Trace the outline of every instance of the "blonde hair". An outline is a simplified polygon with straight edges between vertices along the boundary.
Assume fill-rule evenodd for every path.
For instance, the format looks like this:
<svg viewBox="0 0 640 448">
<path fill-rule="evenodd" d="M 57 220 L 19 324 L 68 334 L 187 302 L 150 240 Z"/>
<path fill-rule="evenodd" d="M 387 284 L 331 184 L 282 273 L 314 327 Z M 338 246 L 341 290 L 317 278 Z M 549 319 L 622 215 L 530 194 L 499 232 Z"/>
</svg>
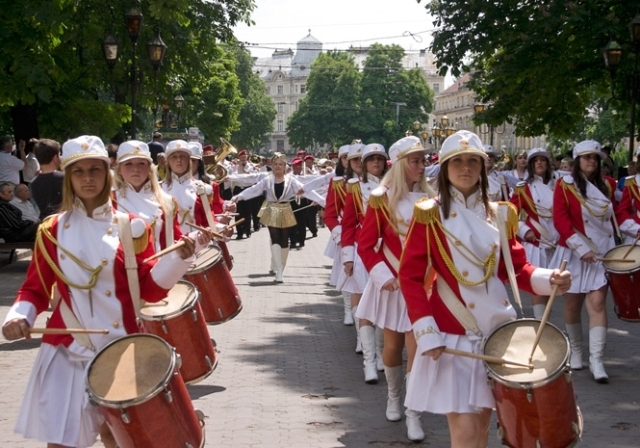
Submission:
<svg viewBox="0 0 640 448">
<path fill-rule="evenodd" d="M 394 162 L 380 183 L 388 188 L 387 195 L 388 202 L 387 203 L 390 211 L 390 215 L 396 219 L 397 213 L 397 206 L 400 200 L 410 192 L 407 182 L 407 176 L 406 174 L 409 167 L 408 157 L 403 157 Z M 418 183 L 418 190 L 426 194 L 430 191 L 424 175 Z"/>
<path fill-rule="evenodd" d="M 60 209 L 61 212 L 73 210 L 75 203 L 75 198 L 76 198 L 71 181 L 71 170 L 73 166 L 73 162 L 65 167 L 64 172 L 62 191 L 62 201 Z M 97 199 L 102 203 L 106 203 L 110 198 L 113 182 L 113 178 L 111 174 L 111 171 L 108 165 L 104 160 L 99 160 L 102 162 L 105 169 L 105 184 Z"/>
<path fill-rule="evenodd" d="M 172 208 L 171 204 L 172 198 L 162 190 L 157 179 L 157 168 L 153 163 L 149 161 L 149 170 L 148 179 L 153 194 L 165 214 Z M 126 182 L 121 174 L 120 167 L 121 163 L 118 163 L 115 168 L 113 177 L 114 185 L 114 189 L 121 193 L 123 197 L 126 189 Z"/>
</svg>

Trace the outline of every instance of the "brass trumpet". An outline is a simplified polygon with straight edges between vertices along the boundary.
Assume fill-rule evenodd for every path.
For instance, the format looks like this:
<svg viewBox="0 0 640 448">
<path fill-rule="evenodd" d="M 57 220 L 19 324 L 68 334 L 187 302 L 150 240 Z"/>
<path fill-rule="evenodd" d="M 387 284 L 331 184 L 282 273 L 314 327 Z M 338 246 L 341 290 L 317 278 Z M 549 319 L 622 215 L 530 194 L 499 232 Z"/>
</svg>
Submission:
<svg viewBox="0 0 640 448">
<path fill-rule="evenodd" d="M 228 175 L 228 170 L 220 163 L 230 154 L 237 155 L 238 152 L 236 148 L 232 145 L 224 138 L 220 138 L 221 146 L 218 152 L 214 155 L 203 156 L 203 160 L 205 164 L 205 171 L 214 177 L 216 182 L 218 182 Z"/>
</svg>

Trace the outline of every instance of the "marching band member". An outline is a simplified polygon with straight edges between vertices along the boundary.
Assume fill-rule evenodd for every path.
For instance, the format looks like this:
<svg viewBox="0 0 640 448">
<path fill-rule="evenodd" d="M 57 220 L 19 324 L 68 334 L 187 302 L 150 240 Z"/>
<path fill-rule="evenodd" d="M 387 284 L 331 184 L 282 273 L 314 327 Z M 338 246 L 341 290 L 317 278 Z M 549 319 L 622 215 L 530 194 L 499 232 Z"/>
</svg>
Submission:
<svg viewBox="0 0 640 448">
<path fill-rule="evenodd" d="M 253 198 L 265 193 L 267 202 L 260 221 L 268 227 L 271 240 L 271 251 L 276 271 L 276 283 L 283 283 L 283 272 L 286 265 L 289 251 L 288 238 L 288 230 L 297 223 L 290 202 L 302 185 L 299 181 L 290 175 L 286 174 L 286 167 L 287 163 L 285 154 L 276 153 L 272 159 L 272 172 L 265 178 L 253 186 L 244 190 L 231 199 L 235 202 L 242 201 Z M 320 197 L 313 197 L 313 193 L 308 193 L 315 199 L 323 201 Z"/>
<path fill-rule="evenodd" d="M 238 216 L 237 220 L 244 218 L 243 222 L 237 226 L 237 235 L 236 239 L 241 240 L 245 235 L 248 239 L 251 235 L 252 219 L 251 211 L 254 202 L 246 202 L 244 201 L 237 205 Z M 247 174 L 254 173 L 258 171 L 252 163 L 248 161 L 249 154 L 248 154 L 247 150 L 240 150 L 237 155 L 237 162 L 235 165 L 235 174 Z M 237 196 L 244 188 L 234 184 L 233 191 L 233 197 Z"/>
<path fill-rule="evenodd" d="M 189 146 L 191 151 L 191 172 L 194 179 L 212 187 L 212 191 L 211 208 L 213 213 L 218 217 L 218 221 L 223 224 L 227 224 L 231 221 L 231 216 L 221 216 L 226 213 L 234 213 L 236 210 L 236 204 L 231 201 L 225 201 L 222 197 L 219 184 L 214 181 L 205 170 L 205 166 L 203 158 L 203 150 L 199 142 L 189 142 Z"/>
<path fill-rule="evenodd" d="M 134 214 L 145 221 L 153 231 L 155 245 L 157 251 L 168 247 L 181 238 L 182 234 L 177 217 L 178 207 L 174 199 L 162 190 L 157 180 L 156 170 L 153 164 L 148 145 L 140 141 L 131 140 L 123 143 L 119 146 L 117 154 L 117 164 L 114 170 L 114 184 L 115 188 L 113 194 L 116 208 L 120 211 Z"/>
<path fill-rule="evenodd" d="M 453 448 L 486 447 L 490 420 L 494 399 L 486 380 L 486 371 L 481 360 L 442 354 L 445 347 L 479 353 L 483 336 L 488 336 L 496 326 L 516 318 L 516 313 L 511 305 L 503 282 L 507 280 L 507 264 L 500 255 L 501 241 L 505 242 L 502 251 L 508 251 L 519 280 L 518 286 L 541 295 L 549 295 L 553 285 L 558 285 L 559 291 L 567 291 L 571 281 L 570 273 L 532 267 L 527 261 L 524 250 L 516 240 L 517 214 L 510 204 L 489 202 L 485 161 L 487 155 L 482 149 L 482 143 L 476 135 L 467 131 L 458 131 L 443 142 L 440 152 L 439 198 L 420 200 L 415 206 L 413 219 L 406 238 L 399 269 L 399 284 L 406 303 L 417 345 L 417 353 L 409 380 L 405 405 L 412 410 L 446 414 Z M 429 297 L 426 291 L 430 286 L 432 291 Z"/>
<path fill-rule="evenodd" d="M 402 409 L 403 363 L 403 348 L 407 347 L 407 359 L 406 378 L 409 378 L 416 349 L 415 339 L 406 309 L 405 301 L 399 288 L 397 274 L 404 241 L 412 215 L 414 203 L 420 198 L 436 196 L 424 177 L 426 151 L 417 137 L 411 136 L 397 141 L 388 151 L 392 165 L 378 187 L 371 192 L 366 214 L 358 240 L 358 253 L 370 275 L 358 307 L 358 317 L 368 320 L 383 330 L 384 338 L 383 358 L 385 375 L 388 386 L 386 417 L 389 421 L 400 421 Z M 408 438 L 413 441 L 422 441 L 424 437 L 418 412 L 406 409 L 406 421 Z"/>
<path fill-rule="evenodd" d="M 47 323 L 48 329 L 109 329 L 109 334 L 45 334 L 31 374 L 15 430 L 27 438 L 34 438 L 47 443 L 49 448 L 68 447 L 86 447 L 94 444 L 99 432 L 106 447 L 114 447 L 115 443 L 97 407 L 90 403 L 86 392 L 85 369 L 89 361 L 108 343 L 127 334 L 139 332 L 136 322 L 136 308 L 140 298 L 131 290 L 125 267 L 125 253 L 135 254 L 138 267 L 136 273 L 144 301 L 155 302 L 161 300 L 187 270 L 193 258 L 194 240 L 183 236 L 184 247 L 151 262 L 143 263 L 144 259 L 154 253 L 151 231 L 142 220 L 114 210 L 110 199 L 112 179 L 108 166 L 109 158 L 103 142 L 95 136 L 81 136 L 63 144 L 62 166 L 64 175 L 62 211 L 46 220 L 40 227 L 33 256 L 24 282 L 2 328 L 3 334 L 9 340 L 31 337 L 30 329 L 38 316 L 52 305 L 53 311 Z M 54 285 L 58 293 L 53 299 L 51 295 Z"/>
<path fill-rule="evenodd" d="M 553 173 L 550 162 L 551 156 L 545 148 L 535 148 L 528 151 L 527 180 L 519 183 L 514 190 L 511 200 L 520 215 L 526 216 L 518 222 L 518 236 L 524 247 L 529 262 L 535 266 L 544 267 L 551 267 L 550 262 L 559 236 L 553 224 Z M 533 295 L 533 309 L 534 317 L 540 320 L 543 316 L 548 297 Z"/>
<path fill-rule="evenodd" d="M 528 160 L 528 155 L 527 150 L 522 149 L 516 152 L 514 157 L 515 163 L 513 169 L 508 173 L 510 176 L 515 178 L 519 181 L 526 181 L 529 175 L 527 170 Z"/>
<path fill-rule="evenodd" d="M 303 160 L 304 164 L 304 169 L 305 175 L 315 175 L 319 174 L 318 171 L 314 165 L 314 157 L 310 154 L 305 156 Z"/>
<path fill-rule="evenodd" d="M 509 201 L 509 191 L 504 174 L 497 170 L 496 167 L 498 153 L 492 145 L 483 145 L 483 150 L 487 156 L 485 159 L 485 163 L 487 174 L 489 199 L 492 201 L 496 201 L 500 200 L 505 201 Z"/>
<path fill-rule="evenodd" d="M 623 234 L 625 244 L 633 244 L 636 239 L 640 234 L 640 174 L 635 174 L 632 176 L 628 176 L 625 180 L 621 199 L 616 214 L 617 221 L 620 226 L 620 230 Z M 640 148 L 636 152 L 636 156 L 640 156 Z"/>
<path fill-rule="evenodd" d="M 600 142 L 589 140 L 578 143 L 573 149 L 574 166 L 572 174 L 558 180 L 554 191 L 553 210 L 553 222 L 560 236 L 558 248 L 551 261 L 551 266 L 559 266 L 562 259 L 568 259 L 568 268 L 574 276 L 573 284 L 565 296 L 564 318 L 571 345 L 571 369 L 582 369 L 582 333 L 581 316 L 582 308 L 585 303 L 589 317 L 589 331 L 590 369 L 595 380 L 600 383 L 609 382 L 603 363 L 603 356 L 608 325 L 605 304 L 608 285 L 604 265 L 597 258 L 603 256 L 615 246 L 614 231 L 612 220 L 615 211 L 613 198 L 615 187 L 601 176 L 600 161 L 602 155 Z"/>
<path fill-rule="evenodd" d="M 368 274 L 364 265 L 357 252 L 358 241 L 371 191 L 378 187 L 380 180 L 386 172 L 388 156 L 383 146 L 376 143 L 365 145 L 357 143 L 351 146 L 349 154 L 350 162 L 360 154 L 362 155 L 362 173 L 359 179 L 349 179 L 347 186 L 348 193 L 346 197 L 342 221 L 341 254 L 345 273 L 349 278 L 342 289 L 351 293 L 352 306 L 357 307 L 365 288 L 368 278 Z M 383 332 L 379 329 L 376 336 L 376 327 L 368 320 L 360 318 L 357 326 L 363 351 L 363 368 L 366 383 L 376 384 L 378 380 L 377 370 L 385 370 L 382 361 L 382 352 Z M 354 316 L 359 316 L 356 309 Z"/>
</svg>

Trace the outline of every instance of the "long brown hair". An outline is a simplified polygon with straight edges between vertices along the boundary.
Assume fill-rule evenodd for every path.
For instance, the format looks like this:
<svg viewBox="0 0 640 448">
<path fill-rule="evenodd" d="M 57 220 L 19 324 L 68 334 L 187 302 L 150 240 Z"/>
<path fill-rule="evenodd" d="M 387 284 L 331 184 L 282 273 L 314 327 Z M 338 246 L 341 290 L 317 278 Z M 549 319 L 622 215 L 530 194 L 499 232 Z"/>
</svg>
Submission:
<svg viewBox="0 0 640 448">
<path fill-rule="evenodd" d="M 604 179 L 602 175 L 600 161 L 596 165 L 596 170 L 588 180 L 580 168 L 580 158 L 583 156 L 577 156 L 574 160 L 572 175 L 576 186 L 584 198 L 587 199 L 587 180 L 594 184 L 599 191 L 602 192 L 605 197 L 609 198 L 611 194 L 609 184 Z"/>
<path fill-rule="evenodd" d="M 438 186 L 438 191 L 443 214 L 445 219 L 449 219 L 450 210 L 451 196 L 450 189 L 451 183 L 448 177 L 448 165 L 451 159 L 448 159 L 441 165 L 437 180 Z M 486 218 L 490 218 L 493 220 L 495 217 L 493 210 L 489 205 L 488 184 L 488 180 L 485 163 L 481 163 L 481 173 L 478 183 L 481 193 L 482 200 L 485 210 Z"/>
</svg>

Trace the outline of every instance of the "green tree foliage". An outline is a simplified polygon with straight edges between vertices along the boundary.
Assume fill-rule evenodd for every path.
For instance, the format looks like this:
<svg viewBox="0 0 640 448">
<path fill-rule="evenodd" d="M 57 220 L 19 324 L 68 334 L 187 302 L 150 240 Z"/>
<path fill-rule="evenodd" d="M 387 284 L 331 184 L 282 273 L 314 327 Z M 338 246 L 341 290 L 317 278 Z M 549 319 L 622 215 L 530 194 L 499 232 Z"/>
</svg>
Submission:
<svg viewBox="0 0 640 448">
<path fill-rule="evenodd" d="M 253 61 L 250 52 L 238 46 L 233 48 L 237 62 L 236 73 L 239 79 L 239 88 L 244 101 L 239 116 L 240 128 L 231 134 L 231 142 L 239 148 L 249 148 L 254 149 L 260 146 L 266 139 L 266 134 L 271 132 L 276 114 L 275 104 L 271 98 L 266 95 L 264 83 L 257 74 L 253 72 Z"/>
<path fill-rule="evenodd" d="M 434 103 L 434 94 L 419 69 L 404 70 L 401 63 L 405 51 L 397 45 L 388 46 L 374 43 L 370 49 L 363 70 L 359 72 L 353 59 L 345 52 L 330 52 L 321 54 L 313 63 L 307 84 L 308 90 L 307 96 L 302 100 L 298 110 L 289 119 L 287 130 L 292 145 L 303 147 L 310 146 L 313 142 L 333 146 L 348 143 L 355 138 L 368 142 L 380 143 L 387 147 L 400 138 L 415 120 L 426 121 Z M 405 103 L 397 117 L 397 102 Z"/>
<path fill-rule="evenodd" d="M 126 82 L 133 53 L 124 22 L 124 14 L 132 5 L 130 1 L 119 0 L 115 2 L 56 0 L 49 1 L 26 0 L 19 2 L 3 2 L 0 59 L 4 65 L 0 75 L 0 123 L 7 123 L 9 116 L 15 136 L 22 139 L 36 136 L 45 131 L 47 136 L 61 139 L 84 132 L 98 133 L 105 138 L 116 134 L 131 117 L 129 90 Z M 202 101 L 210 109 L 201 111 L 202 116 L 210 117 L 220 113 L 230 129 L 237 127 L 237 111 L 240 102 L 236 81 L 214 80 L 210 78 L 235 76 L 232 64 L 216 43 L 230 41 L 233 37 L 231 27 L 240 22 L 249 22 L 249 15 L 254 6 L 254 0 L 224 0 L 213 2 L 205 0 L 145 0 L 138 4 L 144 16 L 144 23 L 137 50 L 138 66 L 146 76 L 139 97 L 139 116 L 158 102 L 162 103 L 182 91 L 193 94 L 196 100 L 221 91 L 226 99 L 219 101 Z M 145 53 L 145 44 L 154 35 L 156 27 L 162 30 L 162 37 L 169 48 L 157 79 L 155 96 L 153 71 Z M 102 41 L 110 30 L 120 43 L 120 59 L 112 74 L 107 69 L 101 50 Z M 236 98 L 229 100 L 234 81 L 236 86 Z M 231 112 L 221 111 L 222 108 L 232 108 Z M 221 56 L 222 62 L 214 61 Z"/>
<path fill-rule="evenodd" d="M 604 66 L 601 51 L 610 39 L 616 39 L 620 44 L 630 41 L 626 25 L 637 12 L 637 3 L 611 0 L 579 2 L 550 0 L 487 2 L 483 0 L 456 0 L 446 1 L 432 0 L 427 3 L 426 9 L 434 18 L 435 31 L 432 47 L 442 74 L 449 70 L 456 76 L 468 71 L 475 73 L 470 85 L 483 102 L 493 102 L 493 106 L 482 115 L 481 120 L 497 126 L 505 121 L 515 123 L 519 135 L 534 136 L 549 132 L 566 138 L 576 131 L 588 113 L 592 89 L 602 97 L 609 89 L 609 76 Z M 632 60 L 623 60 L 622 74 L 630 72 Z"/>
</svg>

